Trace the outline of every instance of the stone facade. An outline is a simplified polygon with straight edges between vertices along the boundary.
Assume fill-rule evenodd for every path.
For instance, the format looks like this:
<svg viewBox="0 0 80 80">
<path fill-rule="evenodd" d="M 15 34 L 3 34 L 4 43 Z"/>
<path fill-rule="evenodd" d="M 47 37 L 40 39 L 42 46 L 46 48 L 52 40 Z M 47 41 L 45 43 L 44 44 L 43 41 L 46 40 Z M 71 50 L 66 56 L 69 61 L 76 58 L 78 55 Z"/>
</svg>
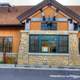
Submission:
<svg viewBox="0 0 80 80">
<path fill-rule="evenodd" d="M 78 41 L 78 35 L 77 37 L 78 32 L 70 32 L 69 35 L 69 54 L 70 52 L 69 61 L 69 65 L 72 66 L 74 65 L 75 67 L 76 65 L 79 66 L 80 65 L 80 61 L 79 50 L 78 43 L 79 39 Z"/>
<path fill-rule="evenodd" d="M 21 39 L 19 48 L 18 59 L 18 64 L 28 64 L 28 53 L 29 51 L 28 52 L 29 47 L 28 43 L 29 45 L 29 36 L 27 32 L 23 31 L 21 31 Z"/>
<path fill-rule="evenodd" d="M 22 32 L 21 33 L 21 40 L 19 48 L 18 60 L 18 64 L 33 64 L 38 65 L 36 64 L 42 65 L 57 66 L 59 67 L 60 65 L 60 67 L 65 66 L 73 66 L 80 65 L 80 61 L 78 47 L 78 37 L 77 36 L 78 32 L 74 31 L 70 32 L 72 31 L 61 32 L 55 31 L 50 33 L 49 34 L 65 34 L 69 35 L 69 53 L 67 55 L 63 54 L 62 55 L 58 54 L 60 55 L 54 55 L 56 54 L 52 55 L 47 54 L 49 55 L 43 55 L 39 54 L 41 55 L 29 54 L 29 34 L 30 34 L 34 33 L 35 35 L 35 32 L 32 32 L 28 33 L 24 31 Z M 38 30 L 38 33 L 36 32 L 36 34 L 38 34 L 45 33 L 43 34 L 48 34 L 48 33 L 44 32 L 39 32 Z"/>
<path fill-rule="evenodd" d="M 29 64 L 42 65 L 56 66 L 60 66 L 60 67 L 64 66 L 68 66 L 68 56 L 60 55 L 61 56 L 57 55 L 48 56 L 50 55 L 46 56 L 42 56 L 38 55 L 37 56 L 33 55 L 29 55 Z"/>
</svg>

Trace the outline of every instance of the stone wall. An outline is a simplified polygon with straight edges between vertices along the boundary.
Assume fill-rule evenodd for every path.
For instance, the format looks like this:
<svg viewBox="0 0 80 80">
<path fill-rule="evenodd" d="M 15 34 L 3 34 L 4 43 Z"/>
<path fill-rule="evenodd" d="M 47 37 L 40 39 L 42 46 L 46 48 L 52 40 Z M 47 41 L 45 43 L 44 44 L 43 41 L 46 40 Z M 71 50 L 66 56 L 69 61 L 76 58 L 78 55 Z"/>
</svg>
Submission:
<svg viewBox="0 0 80 80">
<path fill-rule="evenodd" d="M 30 55 L 29 58 L 29 64 L 42 65 L 56 66 L 62 67 L 63 66 L 68 66 L 68 56 L 60 55 L 61 56 L 57 55 L 49 56 L 50 55 L 46 56 L 42 55 L 44 56 L 36 55 Z"/>
<path fill-rule="evenodd" d="M 78 41 L 78 35 L 77 37 L 78 32 L 73 32 L 75 33 L 70 32 L 69 35 L 69 54 L 70 52 L 69 61 L 69 65 L 72 66 L 79 66 L 80 64 L 80 59 L 79 50 L 78 43 L 79 39 Z"/>
<path fill-rule="evenodd" d="M 21 39 L 19 48 L 18 59 L 18 64 L 28 64 L 28 55 L 29 49 L 28 51 L 29 47 L 29 34 L 27 32 L 23 31 L 21 31 Z"/>
<path fill-rule="evenodd" d="M 40 35 L 40 32 L 36 33 L 38 32 L 35 33 L 35 32 L 28 33 L 24 31 L 22 32 L 21 33 L 21 40 L 19 48 L 18 60 L 18 64 L 37 64 L 35 65 L 39 64 L 43 64 L 47 65 L 45 64 L 52 66 L 59 66 L 57 67 L 62 66 L 73 66 L 80 65 L 80 57 L 79 59 L 80 55 L 79 57 L 78 44 L 78 37 L 77 36 L 78 32 L 74 31 L 70 32 L 72 31 L 68 31 L 64 32 L 66 31 L 60 32 L 56 31 L 48 33 L 51 34 L 60 34 L 58 33 L 62 34 L 66 34 L 69 35 L 69 54 L 67 55 L 62 54 L 64 55 L 54 55 L 56 54 L 52 55 L 37 55 L 29 54 L 29 34 L 33 34 L 31 33 L 36 34 L 38 34 L 39 33 Z M 45 32 L 43 33 L 42 31 L 41 33 L 45 34 L 49 34 Z"/>
</svg>

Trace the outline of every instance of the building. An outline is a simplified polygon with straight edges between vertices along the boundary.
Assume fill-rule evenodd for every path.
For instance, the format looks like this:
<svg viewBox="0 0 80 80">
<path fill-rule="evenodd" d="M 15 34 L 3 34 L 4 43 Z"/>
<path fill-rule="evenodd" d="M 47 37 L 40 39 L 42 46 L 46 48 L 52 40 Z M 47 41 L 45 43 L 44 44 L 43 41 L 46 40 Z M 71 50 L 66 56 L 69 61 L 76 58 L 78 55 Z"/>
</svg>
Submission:
<svg viewBox="0 0 80 80">
<path fill-rule="evenodd" d="M 29 64 L 40 65 L 59 66 L 63 66 L 61 67 L 68 66 L 80 66 L 80 27 L 80 13 L 79 15 L 80 10 L 80 6 L 64 6 L 54 0 L 44 0 L 44 1 L 35 6 L 20 6 L 12 7 L 8 5 L 9 6 L 3 7 L 1 5 L 0 10 L 0 49 L 1 54 L 0 59 L 1 63 L 12 64 L 16 62 L 18 64 Z M 4 8 L 5 10 L 1 9 Z"/>
</svg>

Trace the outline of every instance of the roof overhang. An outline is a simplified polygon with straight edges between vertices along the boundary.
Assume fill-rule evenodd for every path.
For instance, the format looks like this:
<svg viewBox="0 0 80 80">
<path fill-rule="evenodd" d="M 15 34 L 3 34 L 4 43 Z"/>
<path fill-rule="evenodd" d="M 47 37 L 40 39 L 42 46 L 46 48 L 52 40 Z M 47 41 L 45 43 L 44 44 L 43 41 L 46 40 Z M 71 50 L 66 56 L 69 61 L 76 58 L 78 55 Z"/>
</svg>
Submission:
<svg viewBox="0 0 80 80">
<path fill-rule="evenodd" d="M 21 22 L 31 16 L 36 12 L 46 6 L 46 5 L 53 6 L 57 9 L 58 9 L 64 13 L 68 16 L 71 17 L 71 18 L 79 23 L 80 23 L 80 19 L 78 14 L 77 14 L 73 11 L 65 6 L 61 5 L 60 3 L 55 0 L 44 0 L 44 1 L 35 6 L 34 6 L 20 15 L 17 17 L 20 22 Z"/>
</svg>

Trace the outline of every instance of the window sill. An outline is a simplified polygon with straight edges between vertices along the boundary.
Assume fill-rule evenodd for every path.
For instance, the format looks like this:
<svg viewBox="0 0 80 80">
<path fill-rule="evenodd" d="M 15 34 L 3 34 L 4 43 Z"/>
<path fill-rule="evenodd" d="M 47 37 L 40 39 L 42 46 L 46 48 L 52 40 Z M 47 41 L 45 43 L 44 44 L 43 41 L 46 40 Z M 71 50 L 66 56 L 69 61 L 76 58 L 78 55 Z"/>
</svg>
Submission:
<svg viewBox="0 0 80 80">
<path fill-rule="evenodd" d="M 29 55 L 40 56 L 69 56 L 69 53 L 29 53 Z"/>
</svg>

